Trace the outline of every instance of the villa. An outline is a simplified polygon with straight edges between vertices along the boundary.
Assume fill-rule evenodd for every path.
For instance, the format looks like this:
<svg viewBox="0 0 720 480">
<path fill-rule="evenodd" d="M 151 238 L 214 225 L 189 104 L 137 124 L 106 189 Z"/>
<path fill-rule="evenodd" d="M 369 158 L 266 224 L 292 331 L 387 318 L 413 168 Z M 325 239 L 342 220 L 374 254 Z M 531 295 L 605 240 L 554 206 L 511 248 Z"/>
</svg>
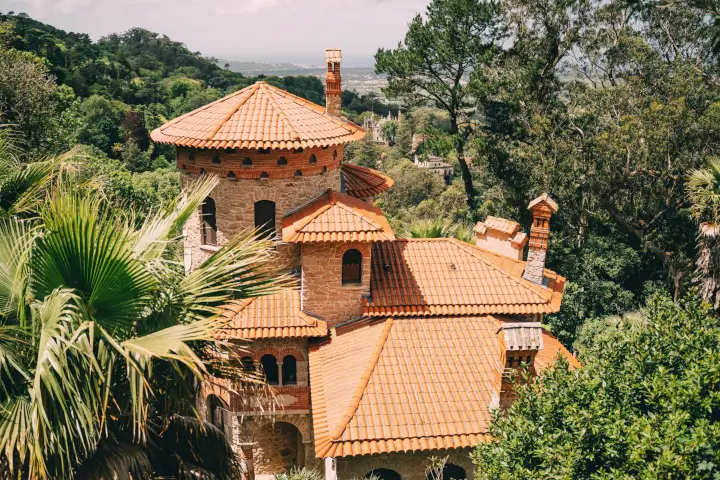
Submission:
<svg viewBox="0 0 720 480">
<path fill-rule="evenodd" d="M 226 430 L 244 464 L 247 479 L 268 479 L 298 464 L 316 468 L 329 480 L 363 478 L 373 473 L 383 480 L 425 480 L 430 456 L 448 456 L 445 478 L 472 479 L 474 473 L 469 453 L 474 445 L 489 440 L 488 429 L 492 410 L 506 408 L 514 399 L 510 377 L 523 364 L 533 373 L 551 365 L 560 354 L 575 368 L 579 364 L 559 342 L 540 326 L 544 315 L 559 311 L 565 279 L 544 267 L 551 216 L 559 207 L 545 194 L 528 204 L 534 219 L 528 236 L 515 221 L 491 217 L 475 226 L 476 245 L 449 238 L 417 239 L 397 238 L 381 210 L 373 205 L 373 197 L 393 187 L 393 180 L 375 170 L 344 163 L 344 146 L 364 138 L 365 130 L 341 117 L 341 51 L 327 50 L 326 107 L 321 107 L 261 81 L 173 120 L 152 132 L 152 140 L 177 147 L 177 164 L 185 183 L 204 174 L 218 174 L 222 180 L 185 229 L 185 271 L 192 271 L 236 233 L 255 228 L 276 241 L 275 267 L 298 277 L 298 288 L 275 295 L 234 302 L 225 309 L 230 323 L 222 338 L 242 343 L 249 352 L 242 361 L 249 368 L 261 367 L 274 392 L 275 407 L 246 401 L 239 386 L 233 393 L 215 392 L 228 408 L 221 408 L 211 392 L 201 400 L 215 423 Z"/>
</svg>

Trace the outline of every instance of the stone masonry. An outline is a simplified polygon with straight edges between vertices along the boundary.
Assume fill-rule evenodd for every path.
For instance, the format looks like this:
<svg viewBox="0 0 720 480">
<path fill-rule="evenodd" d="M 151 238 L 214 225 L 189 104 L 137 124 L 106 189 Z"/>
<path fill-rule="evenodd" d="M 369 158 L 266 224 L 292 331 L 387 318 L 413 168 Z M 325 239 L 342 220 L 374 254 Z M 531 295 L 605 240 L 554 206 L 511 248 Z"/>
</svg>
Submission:
<svg viewBox="0 0 720 480">
<path fill-rule="evenodd" d="M 303 310 L 321 315 L 330 326 L 362 315 L 363 296 L 369 295 L 370 286 L 371 250 L 369 243 L 327 243 L 311 244 L 302 244 L 302 294 Z M 357 249 L 363 255 L 362 266 L 362 282 L 358 285 L 342 285 L 342 256 L 348 249 Z"/>
<path fill-rule="evenodd" d="M 361 479 L 368 473 L 375 469 L 390 469 L 398 473 L 403 480 L 427 480 L 427 469 L 430 464 L 430 457 L 443 458 L 448 457 L 447 463 L 457 465 L 465 470 L 468 480 L 475 479 L 474 468 L 470 457 L 471 449 L 457 449 L 457 450 L 405 453 L 395 453 L 337 458 L 337 480 L 348 480 Z"/>
</svg>

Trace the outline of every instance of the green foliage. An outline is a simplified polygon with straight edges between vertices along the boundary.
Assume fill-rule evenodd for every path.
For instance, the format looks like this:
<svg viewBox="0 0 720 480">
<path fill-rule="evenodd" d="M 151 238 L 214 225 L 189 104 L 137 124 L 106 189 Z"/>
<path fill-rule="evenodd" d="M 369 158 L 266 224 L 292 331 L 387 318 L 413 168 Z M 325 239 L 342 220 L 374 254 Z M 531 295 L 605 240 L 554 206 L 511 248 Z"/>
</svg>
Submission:
<svg viewBox="0 0 720 480">
<path fill-rule="evenodd" d="M 324 476 L 316 470 L 303 467 L 293 467 L 289 472 L 280 474 L 276 474 L 274 477 L 275 480 L 323 480 Z"/>
<path fill-rule="evenodd" d="M 583 368 L 572 370 L 561 360 L 537 380 L 517 389 L 518 397 L 506 414 L 496 411 L 490 432 L 496 440 L 476 447 L 473 458 L 477 466 L 476 479 L 535 479 L 539 478 L 640 479 L 675 478 L 712 479 L 720 476 L 720 423 L 716 420 L 720 409 L 720 393 L 716 390 L 720 377 L 720 320 L 691 295 L 678 305 L 663 297 L 654 296 L 640 315 L 616 319 L 602 335 L 598 335 L 582 352 Z"/>
<path fill-rule="evenodd" d="M 500 4 L 493 1 L 465 0 L 433 0 L 427 7 L 426 17 L 417 14 L 410 24 L 404 40 L 395 50 L 379 49 L 376 54 L 375 72 L 387 74 L 388 87 L 383 90 L 389 98 L 400 98 L 410 106 L 431 105 L 448 113 L 450 123 L 449 130 L 461 169 L 470 215 L 476 216 L 476 193 L 471 174 L 465 159 L 465 144 L 478 125 L 473 117 L 476 102 L 467 78 L 488 63 L 496 52 L 499 35 L 496 27 Z"/>
</svg>

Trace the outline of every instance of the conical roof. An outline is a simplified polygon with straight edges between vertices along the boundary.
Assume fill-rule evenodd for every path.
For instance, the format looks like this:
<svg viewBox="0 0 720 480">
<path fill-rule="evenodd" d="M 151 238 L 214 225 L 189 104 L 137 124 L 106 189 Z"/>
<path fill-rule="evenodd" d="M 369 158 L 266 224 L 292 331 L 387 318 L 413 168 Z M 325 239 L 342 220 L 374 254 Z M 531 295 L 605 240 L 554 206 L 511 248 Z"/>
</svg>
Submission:
<svg viewBox="0 0 720 480">
<path fill-rule="evenodd" d="M 343 144 L 363 138 L 366 131 L 353 123 L 326 113 L 325 108 L 263 82 L 258 82 L 252 85 L 168 122 L 152 132 L 151 137 L 155 142 L 197 148 L 244 148 L 257 149 L 262 148 L 285 149 L 330 146 Z"/>
</svg>

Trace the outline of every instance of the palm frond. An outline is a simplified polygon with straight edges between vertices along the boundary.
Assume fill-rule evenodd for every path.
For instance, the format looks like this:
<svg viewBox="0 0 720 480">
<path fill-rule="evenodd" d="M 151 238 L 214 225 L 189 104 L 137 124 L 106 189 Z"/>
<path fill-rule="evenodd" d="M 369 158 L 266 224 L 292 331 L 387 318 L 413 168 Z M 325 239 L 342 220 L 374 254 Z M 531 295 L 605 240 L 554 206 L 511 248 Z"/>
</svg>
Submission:
<svg viewBox="0 0 720 480">
<path fill-rule="evenodd" d="M 188 185 L 179 199 L 172 207 L 158 212 L 148 217 L 141 228 L 135 235 L 135 242 L 134 251 L 140 257 L 147 260 L 160 258 L 167 248 L 167 242 L 180 232 L 191 216 L 197 211 L 204 200 L 215 188 L 219 182 L 219 178 L 215 176 L 207 176 Z"/>
<path fill-rule="evenodd" d="M 11 215 L 20 215 L 36 209 L 43 197 L 44 191 L 51 182 L 56 167 L 53 161 L 42 161 L 29 164 L 5 177 L 0 186 L 0 207 L 7 211 Z"/>
<path fill-rule="evenodd" d="M 55 199 L 42 213 L 42 219 L 48 230 L 37 242 L 32 259 L 33 277 L 31 287 L 34 294 L 41 299 L 57 288 L 66 287 L 74 289 L 83 300 L 83 307 L 89 317 L 110 329 L 126 330 L 141 317 L 146 308 L 146 301 L 155 289 L 156 279 L 135 256 L 132 249 L 131 230 L 126 223 L 101 211 L 102 205 L 92 196 L 81 196 L 69 194 Z"/>
<path fill-rule="evenodd" d="M 141 445 L 109 439 L 104 439 L 93 454 L 88 458 L 84 460 L 76 472 L 75 478 L 79 480 L 132 480 L 151 479 L 153 471 L 151 463 L 147 452 Z"/>
<path fill-rule="evenodd" d="M 28 273 L 27 268 L 31 250 L 38 235 L 37 230 L 27 221 L 11 219 L 0 219 L 0 319 L 14 314 L 21 326 L 24 326 L 25 301 L 28 285 Z"/>
<path fill-rule="evenodd" d="M 187 319 L 196 319 L 219 313 L 219 308 L 232 298 L 248 298 L 277 293 L 280 289 L 287 288 L 294 280 L 288 276 L 280 275 L 269 275 L 266 266 L 273 253 L 271 241 L 257 238 L 254 232 L 240 232 L 225 245 L 180 282 L 180 292 L 187 311 Z"/>
</svg>

